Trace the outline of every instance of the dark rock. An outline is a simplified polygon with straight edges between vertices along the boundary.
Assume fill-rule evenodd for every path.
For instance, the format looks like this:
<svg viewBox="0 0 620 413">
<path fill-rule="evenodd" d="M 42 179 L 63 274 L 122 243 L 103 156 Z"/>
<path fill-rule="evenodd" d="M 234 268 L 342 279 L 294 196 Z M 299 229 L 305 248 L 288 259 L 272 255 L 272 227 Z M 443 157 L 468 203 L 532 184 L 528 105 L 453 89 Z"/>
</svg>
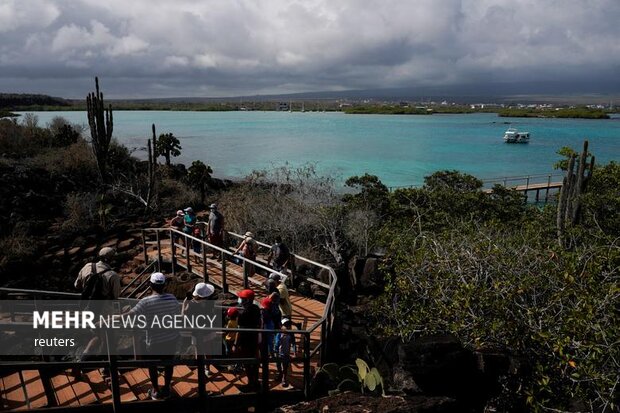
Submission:
<svg viewBox="0 0 620 413">
<path fill-rule="evenodd" d="M 337 412 L 356 413 L 455 413 L 460 412 L 458 403 L 454 400 L 446 397 L 436 397 L 416 396 L 412 397 L 390 396 L 383 397 L 363 395 L 359 393 L 346 392 L 310 401 L 291 406 L 284 406 L 274 410 L 274 413 L 333 413 Z"/>
</svg>

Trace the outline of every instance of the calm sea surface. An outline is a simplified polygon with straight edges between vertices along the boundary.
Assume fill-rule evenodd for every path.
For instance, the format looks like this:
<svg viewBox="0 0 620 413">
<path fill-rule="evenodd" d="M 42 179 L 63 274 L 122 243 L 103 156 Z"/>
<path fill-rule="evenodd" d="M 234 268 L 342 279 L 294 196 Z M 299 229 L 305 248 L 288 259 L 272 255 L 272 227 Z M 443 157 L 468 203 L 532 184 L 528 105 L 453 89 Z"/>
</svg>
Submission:
<svg viewBox="0 0 620 413">
<path fill-rule="evenodd" d="M 423 182 L 423 177 L 437 170 L 456 169 L 483 178 L 550 173 L 554 162 L 560 158 L 555 152 L 564 145 L 579 149 L 586 138 L 590 141 L 590 149 L 599 164 L 613 160 L 620 161 L 620 115 L 608 120 L 558 119 L 520 119 L 500 118 L 493 114 L 412 116 L 364 115 L 348 115 L 340 113 L 228 112 L 114 111 L 114 135 L 118 141 L 138 150 L 135 155 L 145 158 L 146 139 L 151 136 L 151 124 L 155 123 L 158 134 L 171 132 L 181 140 L 182 155 L 173 161 L 188 164 L 197 158 L 213 167 L 215 177 L 241 177 L 255 169 L 267 169 L 287 162 L 295 166 L 313 161 L 321 173 L 330 173 L 342 179 L 367 172 L 378 175 L 387 186 L 415 185 Z M 531 133 L 531 142 L 525 145 L 503 143 L 502 136 L 508 125 L 504 122 L 512 122 L 512 126 Z M 41 125 L 60 115 L 73 123 L 87 124 L 86 112 L 35 112 Z"/>
</svg>

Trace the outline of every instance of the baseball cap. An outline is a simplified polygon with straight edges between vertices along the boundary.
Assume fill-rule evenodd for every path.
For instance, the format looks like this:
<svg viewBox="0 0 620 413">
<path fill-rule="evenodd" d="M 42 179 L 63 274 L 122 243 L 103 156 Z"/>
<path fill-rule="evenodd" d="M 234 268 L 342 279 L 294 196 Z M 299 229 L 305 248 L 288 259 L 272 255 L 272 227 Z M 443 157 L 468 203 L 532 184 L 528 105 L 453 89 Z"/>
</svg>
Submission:
<svg viewBox="0 0 620 413">
<path fill-rule="evenodd" d="M 165 284 L 166 280 L 166 278 L 164 274 L 160 272 L 154 272 L 156 273 L 152 273 L 150 277 L 150 282 L 153 284 L 159 284 L 157 285 Z"/>
</svg>

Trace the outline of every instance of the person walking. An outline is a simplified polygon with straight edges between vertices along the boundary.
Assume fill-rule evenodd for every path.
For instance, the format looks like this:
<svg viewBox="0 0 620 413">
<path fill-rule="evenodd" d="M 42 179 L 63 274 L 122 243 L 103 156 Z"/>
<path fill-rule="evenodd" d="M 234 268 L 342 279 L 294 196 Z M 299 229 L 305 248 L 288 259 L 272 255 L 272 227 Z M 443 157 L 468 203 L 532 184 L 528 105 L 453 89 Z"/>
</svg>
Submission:
<svg viewBox="0 0 620 413">
<path fill-rule="evenodd" d="M 291 361 L 291 353 L 295 356 L 296 350 L 296 343 L 294 334 L 290 332 L 292 325 L 291 320 L 283 317 L 281 331 L 276 334 L 276 348 L 278 355 L 278 375 L 277 380 L 281 379 L 282 387 L 286 388 L 289 386 L 288 381 L 288 377 Z M 281 363 L 281 371 L 280 368 L 280 361 Z"/>
<path fill-rule="evenodd" d="M 169 226 L 173 229 L 177 230 L 178 231 L 184 231 L 185 225 L 184 218 L 185 214 L 182 210 L 178 210 L 175 217 L 170 220 Z M 173 238 L 174 242 L 177 242 L 180 237 L 180 235 L 175 233 L 173 233 Z"/>
<path fill-rule="evenodd" d="M 159 271 L 150 275 L 150 286 L 152 294 L 142 299 L 125 315 L 130 316 L 142 315 L 146 318 L 148 326 L 152 326 L 155 318 L 162 320 L 164 316 L 173 316 L 179 314 L 179 304 L 174 295 L 164 292 L 166 281 L 165 275 Z M 150 359 L 173 360 L 176 350 L 176 345 L 180 334 L 174 329 L 159 328 L 159 329 L 146 329 L 146 356 Z M 170 397 L 173 366 L 164 366 L 164 387 L 160 388 L 158 381 L 158 366 L 149 366 L 149 375 L 152 387 L 149 391 L 149 397 L 154 400 Z"/>
<path fill-rule="evenodd" d="M 80 270 L 73 286 L 80 292 L 84 310 L 94 311 L 97 316 L 104 316 L 111 315 L 114 311 L 114 300 L 118 299 L 120 294 L 121 286 L 120 276 L 111 268 L 111 263 L 115 255 L 115 250 L 110 247 L 102 247 L 98 253 L 98 260 L 92 262 L 87 264 Z M 94 359 L 102 354 L 101 344 L 104 342 L 105 336 L 101 330 L 90 337 L 82 352 L 77 358 L 78 361 L 86 361 Z M 76 377 L 81 376 L 81 369 L 74 369 L 73 373 Z M 110 341 L 113 348 L 115 344 L 114 334 L 110 334 Z M 102 370 L 104 377 L 107 377 L 109 372 L 106 370 Z"/>
<path fill-rule="evenodd" d="M 254 236 L 252 232 L 248 231 L 244 234 L 244 238 L 240 245 L 237 247 L 233 253 L 233 255 L 239 254 L 243 257 L 252 261 L 255 261 L 258 248 L 258 243 L 254 240 Z M 246 263 L 245 268 L 246 268 L 247 276 L 253 276 L 255 272 L 254 265 L 250 263 Z"/>
<path fill-rule="evenodd" d="M 238 324 L 239 328 L 254 329 L 260 328 L 261 318 L 261 313 L 259 307 L 254 302 L 255 293 L 249 289 L 245 289 L 238 293 L 238 298 L 239 302 L 242 307 L 242 311 L 238 319 Z M 232 349 L 236 357 L 245 358 L 258 358 L 258 332 L 249 332 L 239 331 Z M 257 390 L 259 385 L 258 376 L 258 364 L 249 364 L 245 363 L 245 368 L 248 381 L 248 385 L 244 388 L 249 391 L 253 391 Z"/>
<path fill-rule="evenodd" d="M 213 294 L 215 290 L 214 286 L 203 282 L 199 282 L 194 287 L 191 298 L 187 296 L 182 305 L 182 315 L 191 317 L 204 316 L 212 313 L 213 307 L 208 305 L 207 301 Z M 192 343 L 196 349 L 196 356 L 203 355 L 207 358 L 211 356 L 221 354 L 221 346 L 220 342 L 217 338 L 217 332 L 192 331 Z M 205 373 L 208 378 L 210 376 L 209 365 L 205 364 Z"/>
<path fill-rule="evenodd" d="M 273 269 L 280 272 L 286 269 L 290 259 L 290 252 L 287 246 L 282 242 L 282 238 L 280 236 L 276 236 L 275 241 L 270 250 L 267 256 L 267 265 L 272 265 Z"/>
<path fill-rule="evenodd" d="M 292 306 L 289 295 L 288 289 L 285 283 L 285 278 L 283 279 L 280 275 L 276 273 L 272 273 L 269 278 L 275 281 L 277 285 L 277 290 L 280 297 L 279 306 L 282 317 L 292 319 Z"/>
<path fill-rule="evenodd" d="M 209 207 L 210 212 L 209 215 L 206 232 L 207 239 L 209 243 L 220 248 L 223 248 L 224 242 L 224 216 L 219 212 L 217 208 L 217 204 L 213 203 Z M 221 257 L 218 251 L 214 249 L 213 251 L 212 258 L 217 259 Z"/>
</svg>

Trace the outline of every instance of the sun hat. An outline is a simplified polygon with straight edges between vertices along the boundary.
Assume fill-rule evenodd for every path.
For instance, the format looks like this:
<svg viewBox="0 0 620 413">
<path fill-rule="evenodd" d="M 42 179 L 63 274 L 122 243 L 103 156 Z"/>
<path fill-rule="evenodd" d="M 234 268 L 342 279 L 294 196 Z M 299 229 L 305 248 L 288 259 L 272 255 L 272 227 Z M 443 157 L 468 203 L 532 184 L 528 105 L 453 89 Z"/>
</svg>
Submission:
<svg viewBox="0 0 620 413">
<path fill-rule="evenodd" d="M 211 284 L 203 283 L 205 282 L 201 282 L 196 284 L 193 292 L 193 296 L 196 297 L 206 298 L 210 296 L 214 293 L 215 289 Z"/>
<path fill-rule="evenodd" d="M 248 231 L 247 231 L 244 236 L 246 237 L 253 238 L 254 236 L 254 234 L 252 232 Z"/>
<path fill-rule="evenodd" d="M 183 210 L 186 212 L 193 212 L 193 211 L 192 207 L 188 207 Z"/>
<path fill-rule="evenodd" d="M 227 317 L 231 317 L 236 316 L 239 314 L 239 310 L 235 307 L 231 307 L 227 309 L 226 313 Z"/>
<path fill-rule="evenodd" d="M 217 209 L 217 204 L 213 203 L 211 205 L 210 203 L 209 209 Z"/>
<path fill-rule="evenodd" d="M 98 254 L 99 257 L 107 257 L 113 255 L 115 252 L 114 248 L 108 247 L 104 247 L 102 248 L 101 248 Z"/>
<path fill-rule="evenodd" d="M 166 280 L 166 278 L 164 274 L 160 272 L 154 272 L 156 273 L 152 273 L 150 277 L 150 282 L 153 284 L 160 285 L 165 284 Z"/>
<path fill-rule="evenodd" d="M 177 210 L 176 214 L 177 216 L 181 216 L 185 215 L 183 210 Z"/>
<path fill-rule="evenodd" d="M 250 289 L 245 289 L 238 293 L 238 298 L 253 300 L 255 295 L 254 291 L 253 291 Z"/>
</svg>

